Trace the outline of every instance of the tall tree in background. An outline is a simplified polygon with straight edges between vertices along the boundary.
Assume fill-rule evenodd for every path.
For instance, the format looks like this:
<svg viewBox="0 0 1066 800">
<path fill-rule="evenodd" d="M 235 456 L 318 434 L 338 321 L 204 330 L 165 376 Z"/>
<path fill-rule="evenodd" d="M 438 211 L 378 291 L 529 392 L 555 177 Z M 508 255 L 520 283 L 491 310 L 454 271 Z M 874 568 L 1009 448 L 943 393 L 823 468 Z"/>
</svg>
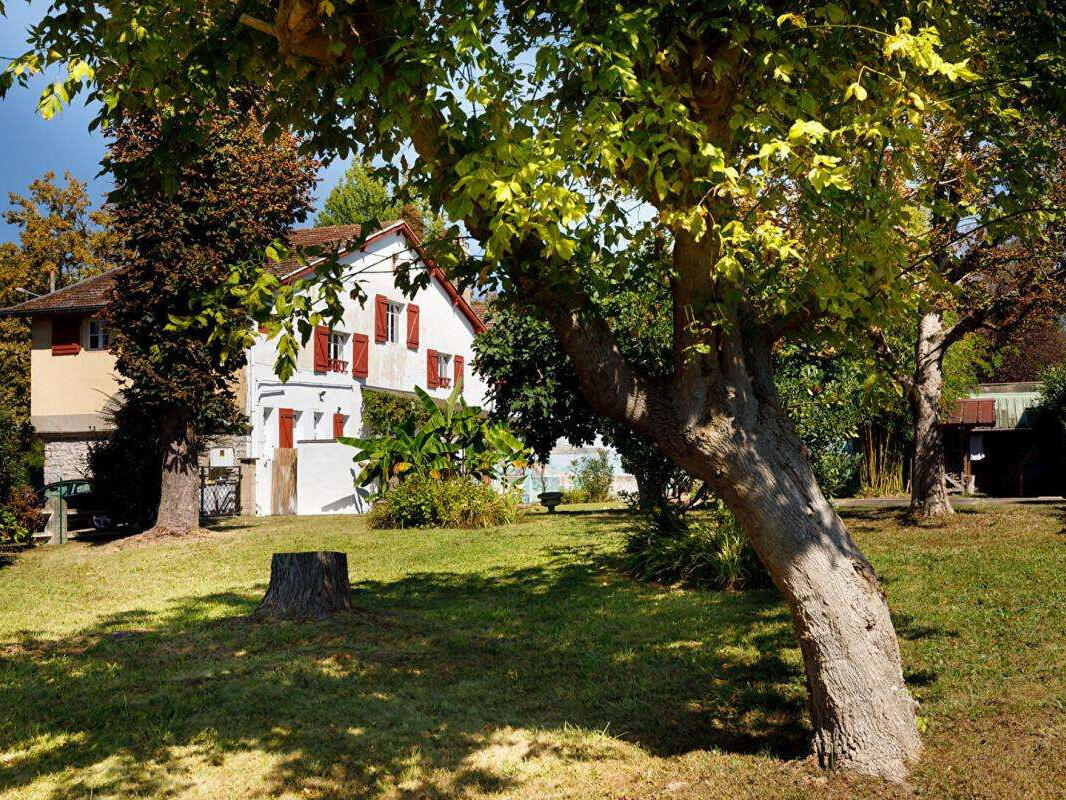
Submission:
<svg viewBox="0 0 1066 800">
<path fill-rule="evenodd" d="M 320 226 L 355 224 L 374 227 L 402 218 L 406 220 L 420 239 L 427 242 L 443 233 L 444 225 L 443 219 L 429 210 L 427 204 L 416 194 L 412 194 L 409 187 L 393 185 L 377 176 L 363 160 L 356 158 L 348 167 L 340 181 L 332 188 L 315 223 Z"/>
<path fill-rule="evenodd" d="M 854 337 L 915 305 L 907 255 L 914 237 L 926 235 L 922 204 L 900 196 L 894 171 L 927 169 L 931 118 L 975 95 L 994 97 L 998 86 L 979 82 L 984 41 L 973 33 L 973 4 L 866 2 L 774 6 L 747 2 L 579 2 L 309 3 L 302 0 L 251 4 L 235 26 L 232 4 L 221 0 L 102 0 L 86 15 L 80 3 L 59 1 L 35 30 L 34 52 L 12 67 L 24 74 L 56 59 L 67 61 L 69 79 L 41 97 L 46 110 L 61 103 L 89 78 L 107 90 L 106 117 L 148 105 L 176 118 L 198 113 L 234 80 L 260 79 L 269 93 L 272 130 L 300 124 L 320 151 L 346 153 L 357 143 L 368 158 L 400 162 L 409 151 L 418 155 L 411 172 L 434 209 L 442 209 L 481 244 L 481 258 L 439 260 L 456 279 L 492 285 L 541 314 L 573 364 L 587 402 L 600 414 L 628 427 L 713 488 L 733 511 L 789 607 L 805 665 L 814 750 L 821 764 L 901 780 L 921 751 L 914 702 L 904 682 L 899 648 L 879 578 L 819 488 L 774 387 L 773 347 L 815 323 Z M 672 362 L 665 378 L 628 361 L 598 307 L 588 267 L 601 251 L 621 252 L 655 230 L 671 237 Z M 1017 60 L 1061 71 L 1064 52 L 1037 53 L 1018 45 Z M 295 333 L 287 328 L 279 349 L 281 374 L 292 374 Z M 307 333 L 317 308 L 275 306 Z M 1061 8 L 1039 3 L 1045 25 L 1062 29 Z M 322 268 L 316 278 L 339 298 L 340 275 Z"/>
<path fill-rule="evenodd" d="M 268 245 L 283 239 L 293 223 L 307 218 L 316 164 L 297 153 L 297 143 L 289 134 L 264 142 L 262 124 L 255 116 L 232 104 L 202 118 L 196 129 L 181 129 L 181 168 L 171 184 L 122 180 L 134 163 L 151 162 L 168 132 L 156 116 L 145 113 L 124 120 L 114 131 L 106 164 L 117 176 L 114 198 L 114 224 L 127 250 L 107 313 L 114 332 L 113 345 L 119 371 L 130 383 L 125 400 L 158 415 L 164 447 L 159 505 L 155 526 L 147 535 L 180 535 L 199 528 L 199 454 L 201 434 L 243 431 L 246 421 L 235 403 L 233 376 L 245 364 L 243 352 L 227 354 L 209 331 L 167 331 L 171 319 L 196 309 L 199 298 L 226 283 L 235 269 L 258 269 Z M 216 309 L 212 323 L 216 335 L 249 326 L 248 316 L 239 309 Z"/>
<path fill-rule="evenodd" d="M 930 230 L 915 258 L 927 264 L 918 301 L 912 360 L 906 368 L 893 352 L 880 328 L 873 329 L 886 365 L 904 387 L 912 410 L 914 429 L 910 514 L 918 519 L 953 513 L 947 492 L 941 426 L 945 403 L 944 358 L 966 337 L 979 331 L 1011 332 L 1032 315 L 1056 316 L 1066 310 L 1066 223 L 1061 216 L 1066 207 L 1066 140 L 1055 121 L 1017 115 L 991 131 L 957 124 L 941 130 L 931 139 L 928 170 L 919 181 L 907 178 L 929 210 Z"/>
<path fill-rule="evenodd" d="M 3 212 L 4 219 L 19 228 L 19 243 L 0 243 L 0 309 L 29 299 L 26 293 L 43 294 L 103 271 L 112 266 L 117 252 L 117 239 L 110 227 L 110 218 L 105 210 L 92 210 L 85 184 L 67 173 L 64 184 L 57 183 L 53 172 L 49 171 L 31 183 L 26 194 L 9 193 L 10 208 Z M 29 421 L 29 384 L 30 328 L 26 318 L 4 316 L 0 321 L 0 404 L 11 410 L 17 426 Z"/>
</svg>

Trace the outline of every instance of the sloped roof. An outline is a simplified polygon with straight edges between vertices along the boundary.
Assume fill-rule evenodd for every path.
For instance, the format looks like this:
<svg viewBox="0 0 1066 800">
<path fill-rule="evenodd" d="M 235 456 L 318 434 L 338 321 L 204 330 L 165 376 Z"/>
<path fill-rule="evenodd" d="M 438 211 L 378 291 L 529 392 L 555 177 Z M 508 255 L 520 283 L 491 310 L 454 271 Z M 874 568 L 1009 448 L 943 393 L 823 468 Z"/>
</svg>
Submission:
<svg viewBox="0 0 1066 800">
<path fill-rule="evenodd" d="M 95 311 L 104 307 L 108 301 L 119 267 L 100 275 L 91 277 L 43 296 L 32 299 L 0 311 L 1 315 L 43 315 Z M 431 274 L 442 286 L 460 312 L 470 321 L 476 332 L 485 331 L 483 308 L 479 314 L 459 293 L 443 273 L 425 253 L 418 238 L 407 223 L 399 220 L 388 224 L 365 241 L 363 248 L 374 238 L 395 233 L 405 235 L 412 243 L 419 255 L 429 266 Z M 289 233 L 289 242 L 294 247 L 323 247 L 336 246 L 344 253 L 347 243 L 359 239 L 363 230 L 359 224 L 294 229 Z M 287 259 L 270 265 L 270 270 L 279 277 L 295 277 L 301 268 L 296 259 Z"/>
<path fill-rule="evenodd" d="M 99 310 L 105 306 L 113 288 L 118 269 L 116 268 L 57 290 L 48 294 L 33 298 L 0 311 L 3 315 L 25 315 L 74 313 Z"/>
<path fill-rule="evenodd" d="M 1041 386 L 1039 382 L 1002 384 L 981 384 L 975 394 L 960 400 L 950 417 L 945 420 L 945 424 L 974 426 L 979 429 L 998 430 L 1031 429 L 1034 425 L 1036 410 L 1039 403 Z"/>
<path fill-rule="evenodd" d="M 344 243 L 358 239 L 362 232 L 362 226 L 358 224 L 323 226 L 309 228 L 295 229 L 289 233 L 289 244 L 295 248 L 318 247 L 341 247 Z M 290 274 L 300 266 L 296 258 L 289 258 L 269 265 L 270 270 L 279 278 Z"/>
</svg>

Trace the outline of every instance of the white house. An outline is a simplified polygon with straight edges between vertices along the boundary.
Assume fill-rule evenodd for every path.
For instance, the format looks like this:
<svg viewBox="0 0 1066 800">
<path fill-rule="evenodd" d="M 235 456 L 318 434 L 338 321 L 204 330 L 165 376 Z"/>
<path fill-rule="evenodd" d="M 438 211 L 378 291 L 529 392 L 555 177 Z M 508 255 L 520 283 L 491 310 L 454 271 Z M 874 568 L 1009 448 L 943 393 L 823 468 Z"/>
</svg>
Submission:
<svg viewBox="0 0 1066 800">
<path fill-rule="evenodd" d="M 352 448 L 335 443 L 335 437 L 361 435 L 362 394 L 366 389 L 411 393 L 416 385 L 443 400 L 460 380 L 464 398 L 473 405 L 484 405 L 486 384 L 472 369 L 474 336 L 485 326 L 470 304 L 425 256 L 408 224 L 400 221 L 372 235 L 354 252 L 343 251 L 339 260 L 360 283 L 368 299 L 364 306 L 346 297 L 343 326 L 333 329 L 317 328 L 312 341 L 298 356 L 296 373 L 284 384 L 275 373 L 276 344 L 263 335 L 249 353 L 245 390 L 251 428 L 244 457 L 255 462 L 255 513 L 276 513 L 273 500 L 276 450 L 293 447 L 297 452 L 296 513 L 343 513 L 363 510 L 365 504 L 353 490 Z M 413 268 L 430 270 L 429 286 L 408 299 L 396 288 L 394 272 Z M 356 235 L 357 230 L 321 229 L 294 233 L 294 244 L 317 244 L 309 235 L 339 240 Z M 294 269 L 282 278 L 294 281 L 310 268 Z"/>
<path fill-rule="evenodd" d="M 483 406 L 487 386 L 472 370 L 474 336 L 485 327 L 468 298 L 463 297 L 427 257 L 410 227 L 400 220 L 363 239 L 358 225 L 305 229 L 292 232 L 292 245 L 336 247 L 352 283 L 358 281 L 368 299 L 364 306 L 346 297 L 343 324 L 332 330 L 320 327 L 298 356 L 296 373 L 284 384 L 274 372 L 276 345 L 262 334 L 247 354 L 247 367 L 237 376 L 238 400 L 249 421 L 250 433 L 222 441 L 211 453 L 212 462 L 240 465 L 242 513 L 339 513 L 360 511 L 366 506 L 353 488 L 352 449 L 335 441 L 337 435 L 359 436 L 362 432 L 362 396 L 367 389 L 409 394 L 418 386 L 443 400 L 460 379 L 467 402 Z M 121 385 L 108 344 L 107 324 L 100 315 L 113 288 L 113 271 L 7 309 L 4 313 L 29 317 L 32 323 L 31 420 L 45 443 L 45 481 L 85 476 L 89 443 L 105 433 L 110 423 L 106 409 Z M 430 284 L 409 299 L 396 288 L 394 273 L 412 268 L 430 271 Z M 291 261 L 271 267 L 284 281 L 297 281 L 311 269 Z M 283 482 L 295 483 L 294 494 Z"/>
</svg>

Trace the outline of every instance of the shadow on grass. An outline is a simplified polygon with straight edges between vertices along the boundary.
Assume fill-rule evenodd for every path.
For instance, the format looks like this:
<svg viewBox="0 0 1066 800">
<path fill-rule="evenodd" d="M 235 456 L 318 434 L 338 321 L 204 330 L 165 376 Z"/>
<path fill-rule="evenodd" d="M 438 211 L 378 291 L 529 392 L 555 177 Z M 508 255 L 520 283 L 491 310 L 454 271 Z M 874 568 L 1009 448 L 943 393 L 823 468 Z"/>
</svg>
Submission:
<svg viewBox="0 0 1066 800">
<path fill-rule="evenodd" d="M 412 797 L 456 796 L 466 786 L 506 793 L 518 779 L 514 770 L 495 771 L 476 755 L 497 743 L 493 737 L 518 730 L 528 737 L 526 759 L 549 750 L 569 760 L 603 758 L 611 743 L 582 733 L 599 730 L 660 756 L 710 748 L 793 757 L 807 752 L 802 670 L 793 647 L 787 614 L 772 592 L 729 594 L 659 592 L 621 579 L 581 552 L 570 552 L 540 567 L 491 576 L 447 573 L 414 574 L 392 582 L 360 582 L 353 585 L 354 610 L 319 623 L 254 624 L 246 618 L 259 596 L 229 593 L 185 598 L 162 613 L 136 609 L 112 616 L 81 635 L 56 641 L 27 638 L 0 649 L 0 703 L 9 717 L 0 727 L 0 750 L 17 754 L 0 763 L 0 788 L 19 788 L 50 772 L 59 785 L 53 797 L 87 795 L 80 770 L 110 759 L 111 766 L 95 787 L 96 793 L 126 796 L 164 792 L 166 782 L 195 780 L 178 761 L 193 751 L 213 764 L 238 751 L 259 750 L 277 756 L 265 790 L 310 786 L 310 795 L 371 796 L 417 771 Z"/>
</svg>

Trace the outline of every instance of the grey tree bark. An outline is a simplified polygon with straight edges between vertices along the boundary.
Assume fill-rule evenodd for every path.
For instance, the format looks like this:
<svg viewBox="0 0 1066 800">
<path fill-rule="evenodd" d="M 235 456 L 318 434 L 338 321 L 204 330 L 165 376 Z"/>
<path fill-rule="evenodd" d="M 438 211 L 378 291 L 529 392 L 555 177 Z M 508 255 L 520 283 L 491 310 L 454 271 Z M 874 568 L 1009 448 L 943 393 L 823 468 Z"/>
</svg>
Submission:
<svg viewBox="0 0 1066 800">
<path fill-rule="evenodd" d="M 276 553 L 272 556 L 270 581 L 264 597 L 253 616 L 258 619 L 305 620 L 322 618 L 338 611 L 351 609 L 346 553 L 332 551 Z"/>
<path fill-rule="evenodd" d="M 181 409 L 171 408 L 164 412 L 162 422 L 164 445 L 164 454 L 161 472 L 161 490 L 159 506 L 155 525 L 146 535 L 184 535 L 199 529 L 200 517 L 200 482 L 198 460 L 198 433 L 191 415 Z"/>
<path fill-rule="evenodd" d="M 912 487 L 909 514 L 916 518 L 929 518 L 954 514 L 947 491 L 940 412 L 943 394 L 943 362 L 946 340 L 942 315 L 936 311 L 924 313 L 920 321 L 915 353 L 915 379 L 910 389 L 910 401 L 914 422 L 914 455 L 911 482 Z"/>
<path fill-rule="evenodd" d="M 739 332 L 720 334 L 715 363 L 684 367 L 669 387 L 652 387 L 626 370 L 609 341 L 595 334 L 595 326 L 570 315 L 556 314 L 551 321 L 577 370 L 589 402 L 602 414 L 627 421 L 652 439 L 680 466 L 709 483 L 736 515 L 788 605 L 805 664 L 814 749 L 821 765 L 895 780 L 903 780 L 922 750 L 916 724 L 916 705 L 904 682 L 899 648 L 885 596 L 873 568 L 854 543 L 844 525 L 819 488 L 791 423 L 779 403 L 773 386 L 769 343 L 756 333 L 745 339 Z M 703 392 L 692 391 L 702 381 Z"/>
</svg>

